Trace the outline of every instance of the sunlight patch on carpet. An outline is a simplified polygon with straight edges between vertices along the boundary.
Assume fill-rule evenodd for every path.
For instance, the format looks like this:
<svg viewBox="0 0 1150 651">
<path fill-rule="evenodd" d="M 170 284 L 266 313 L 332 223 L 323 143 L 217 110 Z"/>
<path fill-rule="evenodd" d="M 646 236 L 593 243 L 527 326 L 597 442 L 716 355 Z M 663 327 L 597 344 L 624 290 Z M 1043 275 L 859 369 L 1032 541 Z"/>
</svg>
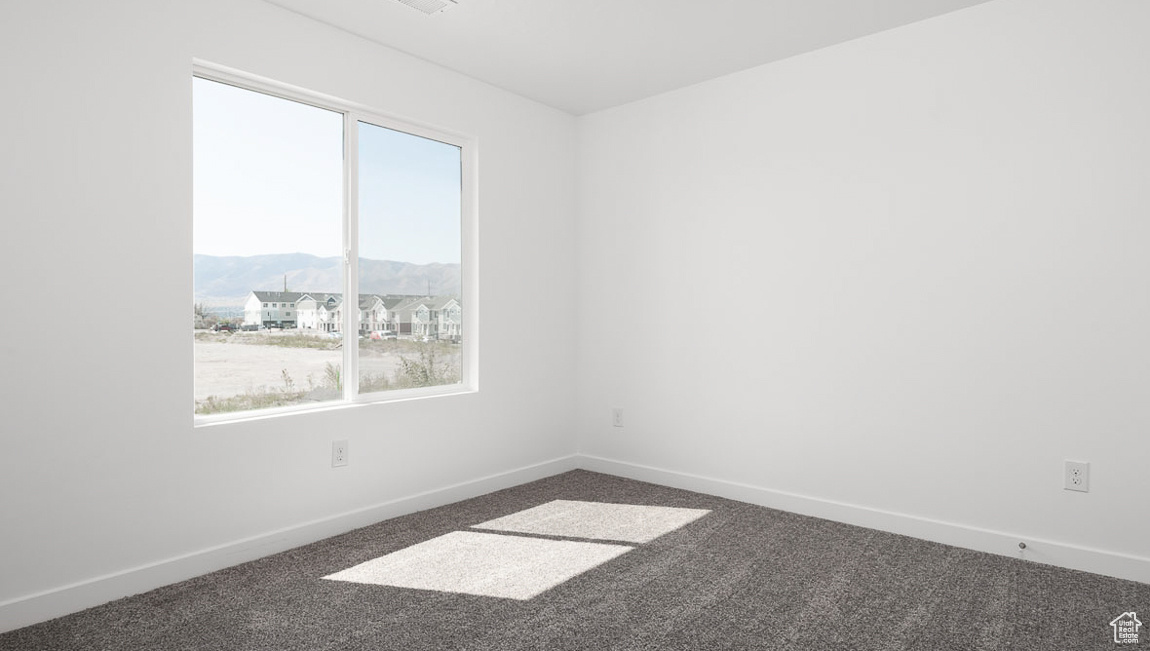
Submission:
<svg viewBox="0 0 1150 651">
<path fill-rule="evenodd" d="M 531 538 L 474 532 L 453 532 L 323 577 L 330 580 L 524 600 L 529 599 L 576 576 L 631 550 L 629 546 Z"/>
<path fill-rule="evenodd" d="M 697 509 L 560 500 L 556 500 L 536 507 L 472 526 L 477 529 L 638 543 L 645 543 L 697 520 L 711 511 L 703 509 Z"/>
</svg>

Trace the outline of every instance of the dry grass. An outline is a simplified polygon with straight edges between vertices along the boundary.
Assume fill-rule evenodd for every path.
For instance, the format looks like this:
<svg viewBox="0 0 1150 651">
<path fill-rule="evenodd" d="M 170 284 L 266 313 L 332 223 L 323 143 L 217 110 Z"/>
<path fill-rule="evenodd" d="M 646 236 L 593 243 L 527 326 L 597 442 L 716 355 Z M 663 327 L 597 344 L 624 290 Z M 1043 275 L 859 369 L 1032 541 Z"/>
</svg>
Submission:
<svg viewBox="0 0 1150 651">
<path fill-rule="evenodd" d="M 289 361 L 280 354 L 252 355 L 259 347 L 276 346 L 287 348 L 335 351 L 342 346 L 341 340 L 304 333 L 255 332 L 223 333 L 201 331 L 194 334 L 197 344 L 208 344 L 221 351 L 234 350 L 236 355 L 225 353 L 215 367 L 230 375 L 233 387 L 237 378 L 248 387 L 229 396 L 227 388 L 220 393 L 221 385 L 197 384 L 197 388 L 210 395 L 196 400 L 195 412 L 201 415 L 257 410 L 340 399 L 343 389 L 342 371 L 338 363 L 328 362 L 317 369 L 313 366 L 305 372 L 299 369 L 300 360 Z M 359 393 L 374 393 L 392 390 L 454 384 L 461 380 L 461 347 L 445 342 L 419 342 L 411 340 L 381 340 L 360 339 L 360 360 L 373 360 L 365 371 L 361 365 Z M 271 381 L 272 372 L 279 375 L 280 382 Z M 301 377 L 298 383 L 293 374 Z M 240 356 L 240 351 L 251 351 Z"/>
</svg>

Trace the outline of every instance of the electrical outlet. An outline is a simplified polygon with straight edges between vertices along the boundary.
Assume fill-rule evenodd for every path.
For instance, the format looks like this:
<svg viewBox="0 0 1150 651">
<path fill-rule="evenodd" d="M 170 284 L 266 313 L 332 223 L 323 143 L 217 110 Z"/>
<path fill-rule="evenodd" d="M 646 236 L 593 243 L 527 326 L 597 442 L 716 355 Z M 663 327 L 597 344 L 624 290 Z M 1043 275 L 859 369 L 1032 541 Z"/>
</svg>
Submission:
<svg viewBox="0 0 1150 651">
<path fill-rule="evenodd" d="M 342 441 L 333 441 L 332 446 L 332 467 L 348 466 L 348 442 L 344 440 Z"/>
<path fill-rule="evenodd" d="M 1067 490 L 1083 492 L 1089 492 L 1089 468 L 1090 464 L 1087 462 L 1078 462 L 1065 460 L 1064 479 L 1064 489 Z"/>
<path fill-rule="evenodd" d="M 623 408 L 612 408 L 612 423 L 614 427 L 621 428 L 623 427 Z"/>
</svg>

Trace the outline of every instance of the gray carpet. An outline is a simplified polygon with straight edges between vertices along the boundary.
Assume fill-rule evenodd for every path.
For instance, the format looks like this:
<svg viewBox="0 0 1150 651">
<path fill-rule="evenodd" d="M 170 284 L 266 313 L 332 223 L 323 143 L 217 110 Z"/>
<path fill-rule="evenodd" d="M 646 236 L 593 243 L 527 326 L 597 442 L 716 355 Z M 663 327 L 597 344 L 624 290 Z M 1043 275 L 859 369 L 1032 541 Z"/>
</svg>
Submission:
<svg viewBox="0 0 1150 651">
<path fill-rule="evenodd" d="M 1024 562 L 586 471 L 575 471 L 488 495 L 387 521 L 316 543 L 0 636 L 0 649 L 7 650 L 401 650 L 632 650 L 775 649 L 958 650 L 997 649 L 1074 650 L 1115 648 L 1108 622 L 1128 610 L 1150 616 L 1150 585 Z M 566 500 L 706 509 L 711 512 L 528 599 L 519 600 L 329 580 L 322 578 L 387 554 L 553 501 Z"/>
</svg>

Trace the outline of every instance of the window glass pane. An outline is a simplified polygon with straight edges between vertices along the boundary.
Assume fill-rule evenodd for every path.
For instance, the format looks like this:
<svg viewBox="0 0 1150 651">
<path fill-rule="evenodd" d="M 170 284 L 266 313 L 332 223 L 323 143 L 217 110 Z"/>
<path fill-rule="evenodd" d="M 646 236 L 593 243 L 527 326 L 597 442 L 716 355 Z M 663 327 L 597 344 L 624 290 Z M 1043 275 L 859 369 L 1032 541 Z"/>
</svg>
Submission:
<svg viewBox="0 0 1150 651">
<path fill-rule="evenodd" d="M 194 140 L 194 208 L 193 212 L 195 412 L 200 415 L 318 402 L 342 398 L 340 320 L 342 308 L 343 114 L 195 77 L 193 82 Z"/>
<path fill-rule="evenodd" d="M 461 150 L 457 146 L 362 122 L 359 128 L 359 320 L 362 337 L 359 347 L 359 387 L 361 393 L 460 383 L 462 375 L 462 322 L 465 312 L 461 294 Z"/>
</svg>

